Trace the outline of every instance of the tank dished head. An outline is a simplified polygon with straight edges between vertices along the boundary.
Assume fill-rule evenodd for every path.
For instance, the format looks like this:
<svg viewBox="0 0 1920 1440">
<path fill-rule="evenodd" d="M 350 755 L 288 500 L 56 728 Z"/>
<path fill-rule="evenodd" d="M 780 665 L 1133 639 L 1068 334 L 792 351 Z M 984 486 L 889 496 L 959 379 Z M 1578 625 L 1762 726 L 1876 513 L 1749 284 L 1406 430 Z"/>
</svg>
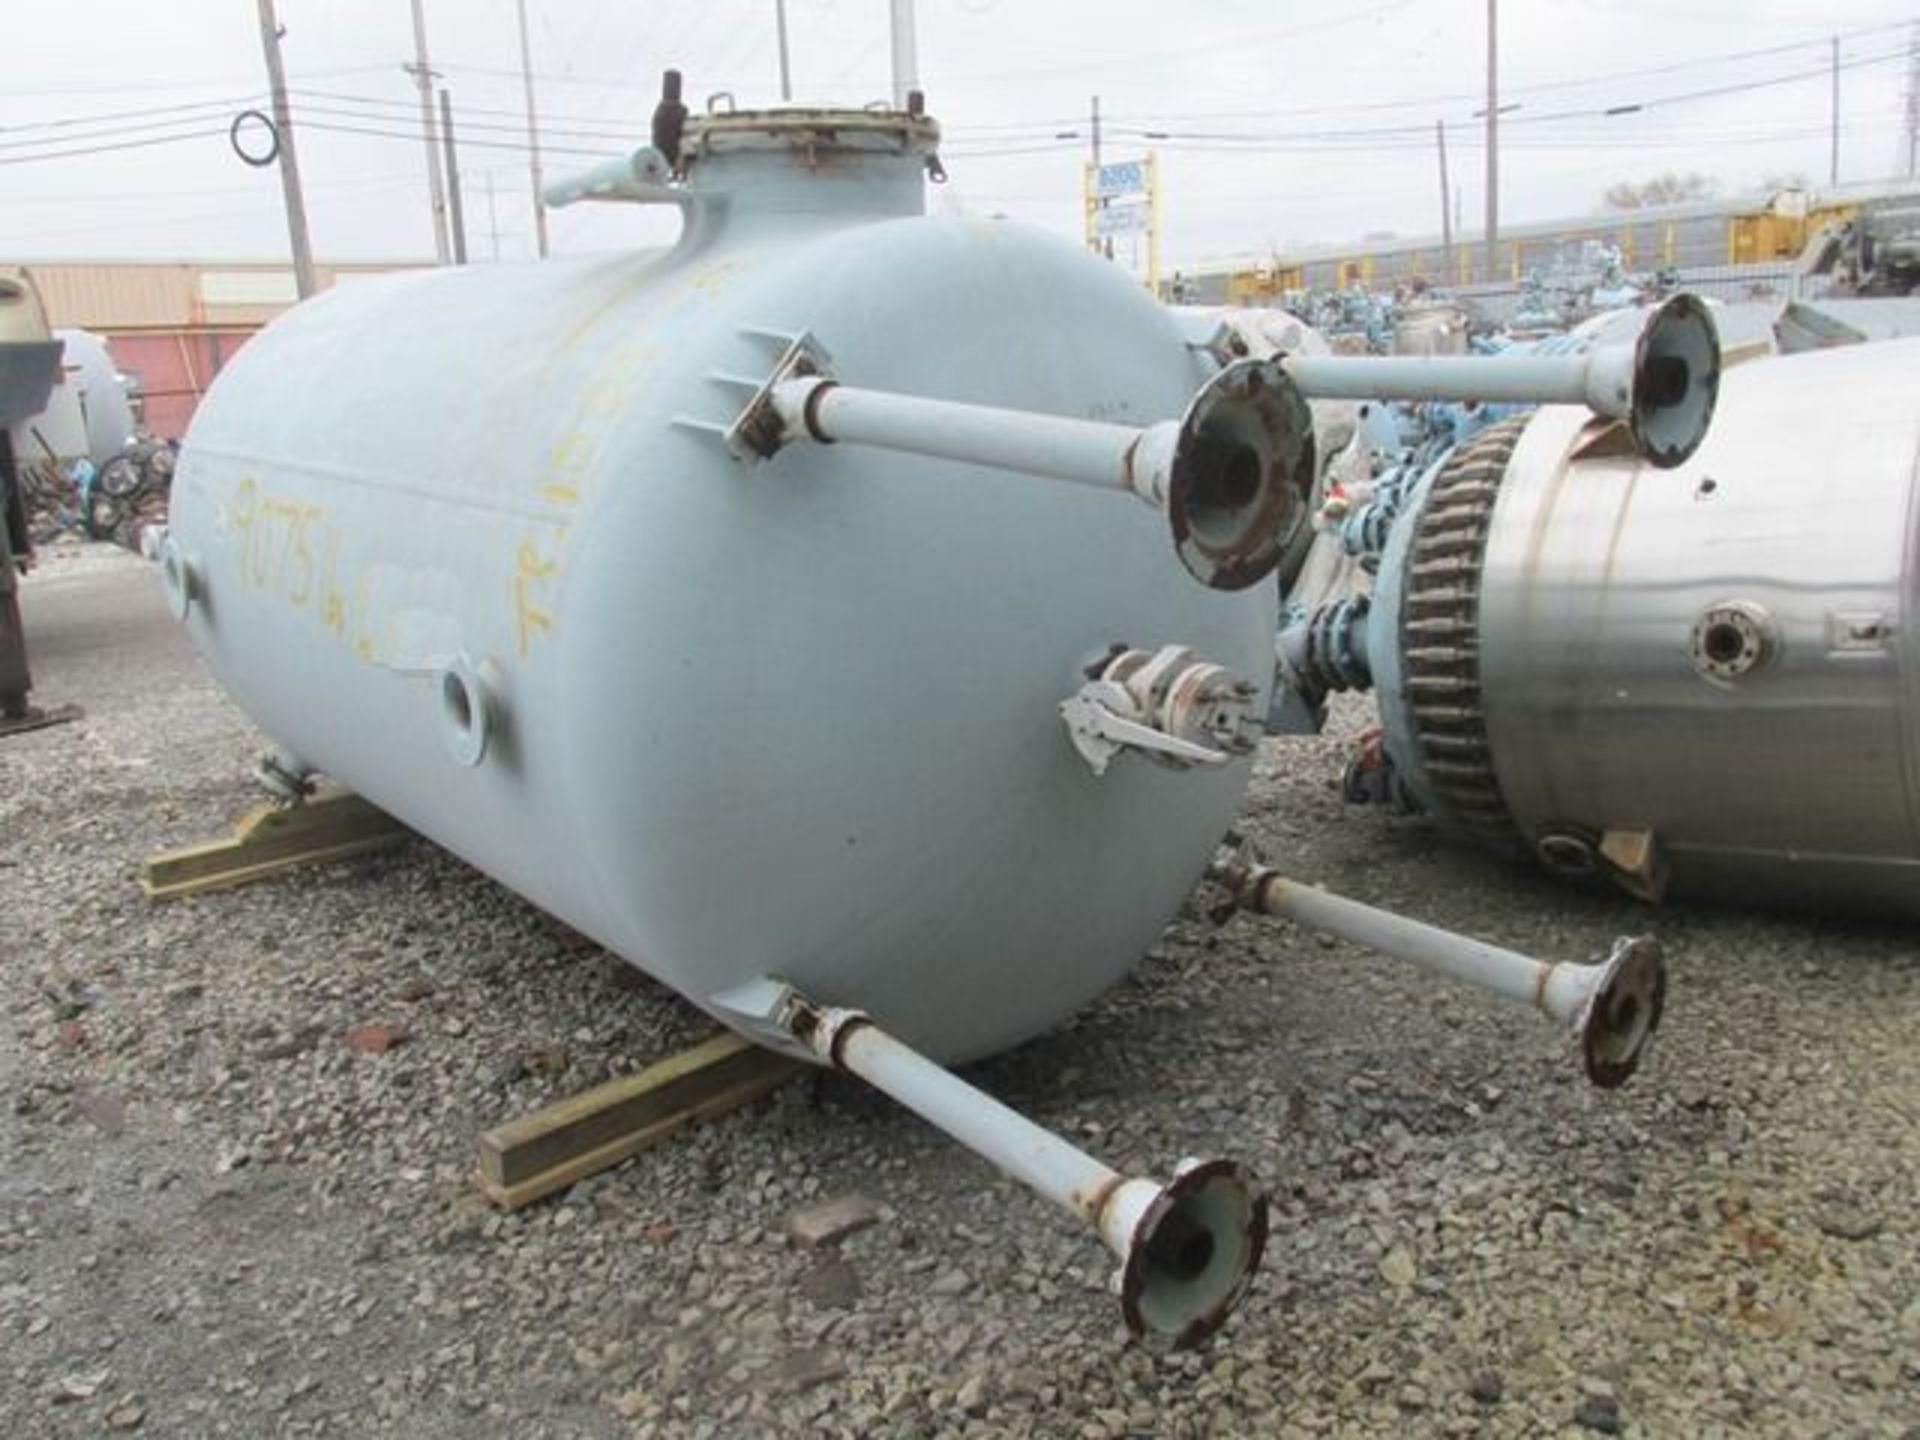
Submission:
<svg viewBox="0 0 1920 1440">
<path fill-rule="evenodd" d="M 1705 439 L 1716 404 L 1721 370 L 1721 356 L 1717 328 L 1705 303 L 1697 295 L 1681 294 L 1662 303 L 1642 329 L 1636 343 L 1629 423 L 1640 453 L 1657 468 L 1674 468 L 1684 463 Z"/>
<path fill-rule="evenodd" d="M 1211 588 L 1232 591 L 1248 588 L 1271 574 L 1298 527 L 1305 523 L 1315 464 L 1312 417 L 1305 399 L 1278 361 L 1248 359 L 1226 366 L 1196 394 L 1182 419 L 1168 478 L 1166 509 L 1177 554 L 1190 573 Z"/>
</svg>

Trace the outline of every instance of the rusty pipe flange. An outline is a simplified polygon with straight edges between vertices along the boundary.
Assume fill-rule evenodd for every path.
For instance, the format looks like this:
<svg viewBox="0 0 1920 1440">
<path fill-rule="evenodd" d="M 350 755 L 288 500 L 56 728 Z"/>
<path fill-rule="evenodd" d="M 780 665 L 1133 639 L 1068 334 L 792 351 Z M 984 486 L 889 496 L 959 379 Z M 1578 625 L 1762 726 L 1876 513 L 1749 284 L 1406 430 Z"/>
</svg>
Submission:
<svg viewBox="0 0 1920 1440">
<path fill-rule="evenodd" d="M 1187 1160 L 1176 1166 L 1174 1176 L 1147 1205 L 1133 1225 L 1125 1260 L 1116 1281 L 1123 1314 L 1129 1333 L 1151 1348 L 1186 1348 L 1201 1342 L 1219 1328 L 1242 1300 L 1260 1266 L 1269 1232 L 1267 1196 L 1231 1160 Z"/>
<path fill-rule="evenodd" d="M 1579 1022 L 1578 1034 L 1585 1068 L 1590 1081 L 1598 1088 L 1617 1088 L 1634 1074 L 1663 1014 L 1667 980 L 1663 953 L 1653 937 L 1625 937 L 1617 941 L 1605 965 L 1606 973 L 1596 985 Z"/>
<path fill-rule="evenodd" d="M 1249 588 L 1273 572 L 1306 513 L 1315 474 L 1313 423 L 1305 398 L 1277 361 L 1241 360 L 1225 368 L 1198 391 L 1182 418 L 1168 476 L 1166 511 L 1176 553 L 1188 572 L 1210 588 L 1231 591 Z"/>
<path fill-rule="evenodd" d="M 1721 373 L 1721 353 L 1717 329 L 1705 302 L 1693 294 L 1679 294 L 1661 304 L 1636 338 L 1629 426 L 1640 454 L 1658 469 L 1676 468 L 1692 456 L 1706 437 L 1716 405 Z"/>
</svg>

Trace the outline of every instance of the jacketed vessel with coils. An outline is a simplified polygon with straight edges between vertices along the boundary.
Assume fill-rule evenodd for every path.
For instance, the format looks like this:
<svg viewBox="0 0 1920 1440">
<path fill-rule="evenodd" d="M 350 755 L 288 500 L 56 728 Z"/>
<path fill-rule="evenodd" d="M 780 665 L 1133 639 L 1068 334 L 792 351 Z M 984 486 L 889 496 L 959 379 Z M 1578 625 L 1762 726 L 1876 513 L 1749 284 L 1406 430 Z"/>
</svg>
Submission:
<svg viewBox="0 0 1920 1440">
<path fill-rule="evenodd" d="M 671 251 L 437 272 L 359 284 L 300 305 L 248 344 L 200 406 L 176 478 L 173 531 L 157 547 L 169 601 L 223 682 L 277 743 L 287 784 L 323 769 L 755 1038 L 858 1073 L 1092 1224 L 1121 1259 L 1120 1294 L 1133 1330 L 1177 1342 L 1207 1333 L 1243 1293 L 1265 1236 L 1260 1194 L 1228 1161 L 1183 1161 L 1169 1183 L 1123 1177 L 972 1089 L 939 1067 L 1033 1036 L 1119 979 L 1205 870 L 1240 800 L 1271 683 L 1277 596 L 1270 577 L 1312 474 L 1308 386 L 1279 361 L 1225 362 L 1118 272 L 1069 244 L 1006 226 L 923 215 L 937 129 L 919 110 L 686 114 L 671 74 L 649 147 L 549 192 L 555 204 L 586 198 L 677 207 L 685 227 Z M 1487 982 L 1515 986 L 1628 1066 L 1651 1027 L 1659 964 L 1644 948 L 1599 968 L 1478 955 Z M 1665 403 L 1628 356 L 1601 397 L 1617 414 L 1651 415 Z M 1253 905 L 1280 894 L 1266 877 L 1234 871 Z"/>
<path fill-rule="evenodd" d="M 1914 607 L 1920 588 L 1920 342 L 1898 340 L 1748 362 L 1727 371 L 1713 433 L 1684 467 L 1661 474 L 1628 455 L 1583 452 L 1564 413 L 1496 425 L 1431 466 L 1378 543 L 1379 577 L 1371 599 L 1327 605 L 1288 635 L 1296 685 L 1309 691 L 1372 684 L 1383 721 L 1383 748 L 1355 774 L 1363 790 L 1409 803 L 1500 851 L 1532 855 L 1560 874 L 1608 877 L 1646 899 L 1673 895 L 1911 915 L 1920 911 L 1920 663 Z"/>
</svg>

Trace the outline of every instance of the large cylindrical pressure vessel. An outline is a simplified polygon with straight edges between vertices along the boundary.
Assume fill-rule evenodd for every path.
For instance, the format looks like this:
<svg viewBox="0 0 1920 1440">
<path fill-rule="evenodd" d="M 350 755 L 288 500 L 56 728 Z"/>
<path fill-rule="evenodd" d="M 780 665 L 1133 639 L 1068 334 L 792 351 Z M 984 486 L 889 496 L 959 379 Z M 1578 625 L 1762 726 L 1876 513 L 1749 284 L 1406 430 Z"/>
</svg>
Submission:
<svg viewBox="0 0 1920 1440">
<path fill-rule="evenodd" d="M 1427 808 L 1498 846 L 1526 850 L 1560 870 L 1609 874 L 1637 892 L 1920 914 L 1920 396 L 1920 342 L 1894 341 L 1742 364 L 1726 371 L 1711 435 L 1684 467 L 1655 471 L 1564 410 L 1493 428 L 1438 470 L 1388 548 L 1369 639 L 1392 761 L 1402 781 Z"/>
<path fill-rule="evenodd" d="M 1213 367 L 1135 282 L 1077 247 L 1002 223 L 926 217 L 922 193 L 934 128 L 916 115 L 722 115 L 692 122 L 682 153 L 685 233 L 672 250 L 462 268 L 357 282 L 307 301 L 265 329 L 223 372 L 197 413 L 180 462 L 166 554 L 174 603 L 218 678 L 275 742 L 700 1003 L 764 975 L 786 980 L 820 1002 L 865 1008 L 911 1044 L 950 1061 L 1002 1048 L 1053 1024 L 1122 976 L 1203 871 L 1245 788 L 1247 762 L 1180 770 L 1135 757 L 1097 776 L 1074 750 L 1060 705 L 1116 647 L 1183 646 L 1267 690 L 1277 605 L 1270 584 L 1225 594 L 1196 584 L 1168 545 L 1165 520 L 1130 496 L 973 465 L 843 445 L 798 443 L 748 465 L 722 435 L 799 338 L 847 385 L 1129 425 L 1174 419 Z"/>
</svg>

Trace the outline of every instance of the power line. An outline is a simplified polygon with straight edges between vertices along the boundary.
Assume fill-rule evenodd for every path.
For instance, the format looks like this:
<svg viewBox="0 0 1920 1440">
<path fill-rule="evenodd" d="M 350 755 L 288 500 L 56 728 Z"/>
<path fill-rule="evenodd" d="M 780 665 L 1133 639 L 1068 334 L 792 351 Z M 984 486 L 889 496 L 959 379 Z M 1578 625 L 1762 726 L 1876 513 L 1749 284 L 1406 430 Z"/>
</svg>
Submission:
<svg viewBox="0 0 1920 1440">
<path fill-rule="evenodd" d="M 421 143 L 422 133 L 417 129 L 411 131 L 380 129 L 362 125 L 345 125 L 330 121 L 302 121 L 302 129 L 408 141 L 416 145 Z M 542 153 L 564 153 L 599 159 L 618 158 L 622 151 L 551 145 L 543 143 Z M 525 142 L 472 138 L 461 141 L 464 146 L 527 153 L 529 149 Z"/>
<path fill-rule="evenodd" d="M 1033 144 L 975 149 L 959 147 L 950 149 L 943 147 L 942 154 L 944 158 L 961 160 L 1060 152 L 1080 149 L 1079 141 L 1047 141 Z"/>
<path fill-rule="evenodd" d="M 228 131 L 224 125 L 219 128 L 151 138 L 122 140 L 111 143 L 24 155 L 0 156 L 0 165 L 17 165 L 147 148 L 208 138 L 224 138 Z"/>
<path fill-rule="evenodd" d="M 1531 115 L 1520 114 L 1505 117 L 1505 127 L 1533 126 L 1637 113 L 1702 100 L 1796 84 L 1812 78 L 1827 79 L 1832 68 L 1825 64 L 1814 68 L 1689 92 L 1660 96 L 1626 105 L 1591 106 Z M 1298 140 L 1406 138 L 1424 149 L 1429 135 L 1428 122 L 1357 129 L 1352 128 L 1285 131 L 1241 131 L 1161 130 L 1115 122 L 1111 128 L 1148 139 L 1173 141 L 1246 142 L 1255 146 Z M 1845 61 L 1841 70 L 1859 69 L 1907 59 L 1905 49 Z"/>
<path fill-rule="evenodd" d="M 1409 8 L 1415 0 L 1386 0 L 1367 9 L 1305 24 L 1245 34 L 1200 45 L 1167 49 L 1156 48 L 1150 54 L 1137 57 L 1107 55 L 1067 65 L 1054 64 L 956 77 L 955 84 L 972 84 L 1003 79 L 1037 77 L 1086 68 L 1090 65 L 1162 64 L 1169 59 L 1196 56 L 1301 36 L 1391 14 Z M 642 87 L 632 76 L 622 78 L 537 72 L 535 77 L 543 83 L 619 89 L 639 93 Z M 519 70 L 444 60 L 438 62 L 440 67 L 453 72 L 518 80 Z M 742 37 L 750 47 L 762 44 L 765 37 L 751 30 Z M 723 88 L 732 81 L 718 79 L 707 82 Z"/>
<path fill-rule="evenodd" d="M 141 126 L 111 126 L 108 122 L 218 111 L 259 101 L 259 92 L 218 99 L 2 125 L 0 134 L 74 127 L 100 127 L 100 135 L 73 138 L 113 138 L 140 133 Z M 1300 107 L 1289 110 L 1227 110 L 1208 112 L 1137 112 L 1109 123 L 1112 129 L 1158 139 L 1158 132 L 1135 122 L 1177 114 L 1247 119 L 1294 114 L 1340 114 L 1396 109 L 1475 98 L 1459 95 L 1342 106 Z M 1616 79 L 1668 74 L 1704 66 L 1794 52 L 1830 42 L 1824 41 L 1767 47 L 1599 76 L 1508 88 L 1507 95 L 1589 87 Z M 949 124 L 944 133 L 956 141 L 966 138 L 1034 139 L 1060 125 L 1078 123 L 1079 116 L 1054 116 L 1029 120 Z M 1817 71 L 1809 69 L 1640 102 L 1639 109 L 1750 91 L 1831 73 L 1824 65 Z M 590 127 L 622 123 L 617 116 L 556 113 L 550 119 L 579 124 L 575 137 L 625 139 L 643 132 L 646 116 L 636 113 L 630 127 L 615 131 Z M 417 107 L 417 101 L 293 85 L 292 94 L 349 105 L 407 111 Z M 1186 131 L 1181 138 L 1226 140 L 1275 138 L 1269 134 L 1237 131 Z M 516 130 L 524 124 L 523 112 L 501 108 L 462 105 L 462 115 L 510 117 Z M 1378 127 L 1362 132 L 1346 128 L 1340 134 L 1427 134 L 1425 117 L 1416 124 Z M 1535 124 L 1590 113 L 1583 109 L 1509 119 L 1508 125 Z M 1907 57 L 1903 50 L 1844 62 L 1843 70 Z M 546 76 L 539 78 L 566 83 L 614 84 L 580 77 Z M 1881 25 L 1844 33 L 1856 37 L 1904 27 Z M 518 78 L 519 72 L 448 66 Z M 466 127 L 501 128 L 477 119 L 465 122 Z M 316 73 L 358 73 L 370 67 L 351 67 L 346 71 Z M 640 94 L 630 82 L 619 82 L 622 88 Z M 325 114 L 324 107 L 302 106 Z"/>
<path fill-rule="evenodd" d="M 1338 153 L 1425 149 L 1429 134 L 1425 123 L 1361 128 L 1281 130 L 1160 131 L 1107 120 L 1108 128 L 1179 150 L 1224 153 Z M 223 135 L 226 127 L 204 128 L 211 116 L 195 105 L 175 118 L 100 126 L 85 133 L 0 140 L 0 152 L 0 165 L 58 160 L 179 143 Z M 1670 143 L 1710 142 L 1709 131 L 1655 145 L 1633 136 L 1588 133 L 1551 140 L 1512 130 L 1645 111 L 1789 85 L 1829 75 L 1830 66 L 1814 68 L 1654 98 L 1628 106 L 1592 107 L 1508 117 L 1509 143 L 1522 148 L 1605 145 L 1621 148 L 1664 148 Z M 296 106 L 296 123 L 315 130 L 422 142 L 419 122 L 404 114 L 369 113 L 372 106 L 404 107 L 406 102 L 328 91 L 309 91 L 344 101 L 346 108 L 303 101 Z M 957 159 L 1031 155 L 1075 147 L 1037 133 L 993 135 L 954 129 L 944 152 Z M 633 130 L 558 127 L 552 134 L 576 141 L 606 140 L 629 149 L 642 135 L 637 125 Z M 1910 60 L 1910 50 L 1904 48 L 1844 61 L 1842 69 L 1857 69 Z M 477 148 L 528 153 L 526 142 L 482 134 L 462 142 Z M 625 151 L 592 145 L 560 143 L 545 147 L 555 152 L 602 159 Z M 520 124 L 476 119 L 465 126 L 471 131 L 519 133 Z M 1767 132 L 1752 139 L 1776 138 L 1789 132 Z M 479 115 L 503 113 L 480 108 Z"/>
<path fill-rule="evenodd" d="M 138 94 L 212 88 L 237 84 L 251 85 L 257 81 L 257 74 L 184 80 L 115 82 L 95 85 L 67 86 L 44 88 L 0 87 L 0 98 L 41 98 L 71 95 L 107 94 Z M 386 65 L 361 65 L 333 68 L 306 72 L 301 78 L 322 78 L 386 72 L 390 67 Z"/>
<path fill-rule="evenodd" d="M 643 143 L 650 123 L 645 112 L 638 112 L 629 120 L 615 114 L 589 116 L 541 111 L 542 133 L 570 134 L 578 138 L 604 138 Z M 299 111 L 347 116 L 352 111 L 330 110 L 318 101 L 363 108 L 367 120 L 390 123 L 409 119 L 405 114 L 387 115 L 383 111 L 411 111 L 411 102 L 375 96 L 308 89 L 295 92 Z M 1085 117 L 1067 117 L 1059 121 L 1025 122 L 1017 124 L 943 125 L 942 138 L 959 143 L 994 140 L 1007 141 L 1050 138 L 1061 124 L 1075 124 Z M 460 110 L 463 131 L 475 128 L 524 131 L 524 111 L 494 107 L 461 105 Z M 500 118 L 468 120 L 468 116 Z"/>
<path fill-rule="evenodd" d="M 1158 149 L 1174 153 L 1233 155 L 1367 155 L 1424 153 L 1433 147 L 1430 137 L 1426 143 L 1361 141 L 1345 144 L 1334 141 L 1265 146 L 1246 146 L 1174 141 L 1161 144 Z M 1560 137 L 1500 138 L 1501 150 L 1592 152 L 1597 149 L 1624 151 L 1695 150 L 1703 143 L 1697 137 L 1677 136 L 1614 138 L 1586 134 Z M 1830 128 L 1826 122 L 1796 128 L 1744 134 L 1721 143 L 1760 144 L 1827 136 Z M 1450 136 L 1449 147 L 1474 151 L 1484 144 L 1483 137 Z M 1842 125 L 1842 134 L 1850 133 L 1850 127 Z"/>
<path fill-rule="evenodd" d="M 1824 36 L 1819 39 L 1741 51 L 1721 52 L 1660 65 L 1503 87 L 1502 94 L 1510 97 L 1593 87 L 1621 80 L 1648 78 L 1828 46 L 1833 36 Z M 1274 109 L 1231 109 L 1208 111 L 1133 111 L 1126 117 L 1135 120 L 1177 120 L 1249 118 L 1284 118 L 1289 116 L 1364 113 L 1410 109 L 1430 112 L 1436 106 L 1459 103 L 1480 103 L 1484 97 L 1479 91 L 1442 94 L 1335 105 L 1302 106 Z M 1839 32 L 1843 41 L 1905 28 L 1904 21 Z"/>
<path fill-rule="evenodd" d="M 1659 65 L 1502 87 L 1508 97 L 1590 88 L 1622 80 L 1648 78 L 1825 47 L 1833 37 L 1693 57 Z M 1456 92 L 1349 104 L 1194 111 L 1133 111 L 1123 114 L 1114 128 L 1125 128 L 1127 121 L 1281 118 L 1296 115 L 1334 115 L 1417 109 L 1478 100 L 1477 93 Z M 264 92 L 252 89 L 220 98 L 0 125 L 0 133 L 92 125 L 101 122 L 258 103 Z M 232 83 L 253 84 L 253 76 L 39 88 L 0 88 L 0 98 L 100 94 L 134 94 L 201 89 Z M 388 65 L 360 65 L 321 69 L 290 77 L 290 92 L 351 103 L 416 108 L 418 102 L 311 88 L 304 82 L 342 76 L 390 73 Z M 1083 116 L 1058 115 L 946 126 L 947 134 L 1020 133 L 1079 123 Z M 623 89 L 645 105 L 645 87 L 631 78 L 616 79 L 537 71 L 534 77 L 544 83 Z M 442 68 L 518 81 L 521 71 L 502 67 L 474 66 L 441 61 Z M 1843 41 L 1908 29 L 1909 22 L 1898 21 L 1838 32 Z M 610 123 L 608 115 L 556 114 L 551 118 L 590 125 Z M 521 111 L 463 105 L 461 114 L 519 116 Z M 1369 11 L 1341 19 L 1342 24 L 1375 13 Z M 1429 121 L 1423 116 L 1417 128 L 1425 134 Z M 645 114 L 635 114 L 635 125 L 644 125 Z M 1244 36 L 1231 44 L 1248 44 Z"/>
<path fill-rule="evenodd" d="M 207 129 L 209 120 L 227 121 L 227 114 L 194 114 L 167 119 L 107 125 L 79 134 L 0 140 L 0 163 L 19 163 L 104 153 L 226 134 L 226 125 Z M 400 108 L 394 114 L 357 103 L 373 97 L 342 97 L 353 103 L 335 106 L 301 99 L 292 108 L 294 122 L 299 128 L 420 141 L 426 136 L 420 121 L 406 102 L 384 102 Z M 634 126 L 615 129 L 547 127 L 546 135 L 576 142 L 606 140 L 621 148 L 581 144 L 542 144 L 542 150 L 601 158 L 624 153 L 645 141 L 645 127 L 637 121 Z M 464 135 L 462 145 L 527 152 L 532 148 L 524 139 L 524 121 L 477 119 L 463 122 L 463 130 L 484 132 Z M 992 137 L 982 136 L 976 142 L 958 141 L 948 153 L 1020 153 L 1026 150 L 1059 148 L 1051 142 L 1033 146 L 993 143 Z M 194 126 L 177 135 L 163 132 Z M 32 151 L 9 156 L 6 151 Z"/>
<path fill-rule="evenodd" d="M 94 115 L 62 117 L 46 120 L 0 124 L 0 133 L 52 130 L 199 111 L 229 111 L 235 108 L 261 103 L 267 97 L 263 91 L 255 91 L 245 94 L 228 96 L 217 99 L 99 113 Z"/>
<path fill-rule="evenodd" d="M 313 115 L 356 120 L 367 124 L 408 126 L 418 129 L 417 115 L 382 112 L 360 107 L 335 105 L 301 100 L 295 105 L 296 117 Z M 542 136 L 570 136 L 576 139 L 603 139 L 626 143 L 630 148 L 645 143 L 648 134 L 644 124 L 614 129 L 590 129 L 548 125 L 542 119 Z M 519 136 L 526 135 L 524 115 L 515 121 L 466 118 L 468 113 L 464 106 L 461 110 L 461 128 L 464 134 L 475 130 L 507 132 Z M 478 115 L 498 114 L 492 111 L 474 111 Z"/>
<path fill-rule="evenodd" d="M 149 137 L 164 138 L 166 133 L 187 126 L 205 127 L 216 123 L 224 132 L 228 117 L 223 114 L 205 114 L 129 126 L 121 125 L 95 131 L 50 137 L 38 137 L 26 139 L 0 139 L 0 152 L 27 150 L 44 151 L 51 147 L 69 147 L 98 142 Z"/>
</svg>

